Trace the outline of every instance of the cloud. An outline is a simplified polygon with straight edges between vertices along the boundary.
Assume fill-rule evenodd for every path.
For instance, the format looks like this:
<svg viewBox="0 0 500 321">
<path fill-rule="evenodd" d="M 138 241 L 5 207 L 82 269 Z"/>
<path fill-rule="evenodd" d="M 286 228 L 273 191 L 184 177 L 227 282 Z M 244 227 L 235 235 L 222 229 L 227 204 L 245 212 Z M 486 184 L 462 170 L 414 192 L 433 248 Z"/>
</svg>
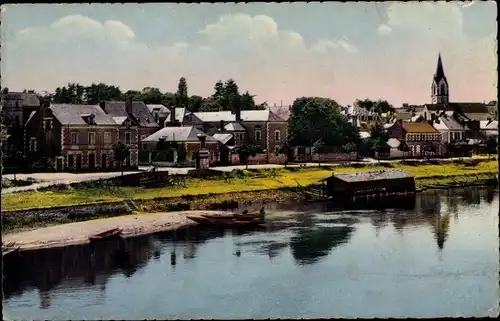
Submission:
<svg viewBox="0 0 500 321">
<path fill-rule="evenodd" d="M 333 73 L 331 61 L 340 56 L 356 54 L 357 48 L 348 38 L 307 41 L 298 31 L 281 29 L 272 17 L 264 15 L 226 14 L 207 24 L 197 32 L 198 39 L 187 42 L 168 43 L 157 46 L 151 46 L 141 42 L 130 27 L 120 21 L 108 20 L 101 22 L 82 15 L 65 16 L 47 26 L 33 27 L 19 31 L 13 39 L 8 39 L 9 45 L 5 55 L 5 74 L 11 88 L 25 89 L 52 90 L 71 81 L 77 81 L 85 84 L 101 81 L 119 85 L 123 88 L 139 89 L 148 86 L 157 86 L 166 91 L 174 91 L 179 77 L 187 77 L 190 92 L 203 95 L 210 95 L 214 84 L 219 79 L 235 78 L 242 89 L 254 92 L 264 99 L 286 92 L 314 76 L 320 80 L 331 80 Z M 327 92 L 328 88 L 324 85 L 319 85 L 315 88 Z M 307 90 L 296 87 L 297 91 L 306 96 Z M 302 79 L 291 82 L 290 74 Z"/>
<path fill-rule="evenodd" d="M 320 31 L 289 22 L 290 29 L 284 28 L 268 15 L 226 14 L 216 17 L 189 34 L 183 29 L 173 30 L 181 41 L 155 44 L 148 43 L 140 37 L 139 30 L 134 30 L 123 21 L 113 20 L 98 21 L 84 15 L 69 15 L 47 24 L 2 34 L 2 84 L 16 90 L 29 89 L 50 91 L 69 82 L 91 83 L 100 81 L 117 85 L 124 89 L 140 89 L 147 86 L 158 87 L 164 91 L 175 91 L 179 77 L 187 77 L 189 93 L 205 96 L 211 95 L 216 80 L 234 78 L 242 90 L 249 90 L 260 101 L 291 103 L 296 97 L 316 95 L 333 98 L 344 104 L 350 104 L 357 98 L 383 98 L 396 102 L 423 103 L 429 100 L 430 82 L 436 65 L 437 55 L 441 51 L 453 99 L 470 101 L 488 99 L 496 94 L 496 29 L 483 28 L 465 33 L 466 27 L 496 18 L 493 12 L 491 16 L 466 14 L 460 4 L 448 3 L 392 3 L 384 5 L 384 19 L 374 31 L 373 24 L 363 30 L 363 21 L 357 24 L 354 33 L 351 21 L 338 25 L 326 20 Z M 334 28 L 338 38 L 313 36 L 327 33 Z M 483 5 L 477 2 L 473 10 Z M 376 34 L 389 36 L 372 37 Z"/>
<path fill-rule="evenodd" d="M 391 33 L 392 32 L 392 28 L 389 26 L 385 24 L 382 24 L 378 26 L 377 31 L 379 35 L 387 35 Z"/>
</svg>

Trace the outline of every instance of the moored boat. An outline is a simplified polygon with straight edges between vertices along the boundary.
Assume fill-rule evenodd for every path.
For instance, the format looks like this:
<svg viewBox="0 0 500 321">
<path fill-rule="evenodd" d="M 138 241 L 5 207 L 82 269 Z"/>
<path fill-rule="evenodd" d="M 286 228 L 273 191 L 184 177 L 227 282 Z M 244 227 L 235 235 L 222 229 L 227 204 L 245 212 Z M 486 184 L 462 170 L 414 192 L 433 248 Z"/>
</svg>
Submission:
<svg viewBox="0 0 500 321">
<path fill-rule="evenodd" d="M 110 240 L 117 239 L 121 238 L 122 234 L 122 229 L 118 228 L 116 228 L 97 234 L 93 235 L 89 237 L 89 241 L 92 242 Z"/>
<path fill-rule="evenodd" d="M 208 215 L 202 214 L 201 216 L 205 218 L 221 220 L 234 219 L 246 221 L 249 220 L 259 219 L 264 219 L 265 215 L 265 211 L 262 207 L 259 212 L 252 213 L 248 213 L 248 210 L 245 210 L 242 214 L 238 214 L 220 215 Z"/>
<path fill-rule="evenodd" d="M 202 225 L 206 225 L 222 227 L 238 227 L 255 226 L 260 225 L 266 222 L 262 219 L 257 218 L 249 220 L 241 220 L 234 218 L 217 218 L 202 216 L 201 217 L 187 216 L 187 218 Z"/>
</svg>

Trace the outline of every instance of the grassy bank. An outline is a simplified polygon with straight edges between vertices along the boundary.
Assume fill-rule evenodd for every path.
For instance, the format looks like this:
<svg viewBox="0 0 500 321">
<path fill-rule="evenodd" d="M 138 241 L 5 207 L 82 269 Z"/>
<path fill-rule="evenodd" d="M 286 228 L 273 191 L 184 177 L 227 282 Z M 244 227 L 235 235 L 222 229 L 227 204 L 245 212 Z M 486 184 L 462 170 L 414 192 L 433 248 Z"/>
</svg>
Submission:
<svg viewBox="0 0 500 321">
<path fill-rule="evenodd" d="M 204 199 L 216 200 L 221 202 L 233 200 L 269 199 L 282 198 L 282 193 L 288 193 L 296 187 L 313 184 L 335 173 L 350 173 L 371 170 L 392 168 L 405 170 L 415 175 L 419 187 L 428 187 L 462 181 L 466 182 L 484 180 L 495 176 L 498 171 L 498 164 L 496 160 L 485 160 L 480 162 L 458 162 L 443 164 L 410 165 L 406 164 L 393 164 L 385 165 L 373 164 L 355 167 L 288 168 L 244 171 L 240 170 L 229 173 L 222 177 L 206 178 L 179 178 L 174 186 L 159 188 L 138 188 L 110 187 L 98 182 L 94 183 L 93 187 L 83 188 L 77 188 L 65 187 L 58 190 L 36 192 L 32 191 L 6 195 L 2 196 L 2 210 L 7 211 L 34 208 L 77 205 L 124 200 L 127 196 L 146 204 L 154 199 L 164 198 L 181 199 L 194 204 Z M 288 191 L 279 191 L 279 189 L 288 189 Z"/>
</svg>

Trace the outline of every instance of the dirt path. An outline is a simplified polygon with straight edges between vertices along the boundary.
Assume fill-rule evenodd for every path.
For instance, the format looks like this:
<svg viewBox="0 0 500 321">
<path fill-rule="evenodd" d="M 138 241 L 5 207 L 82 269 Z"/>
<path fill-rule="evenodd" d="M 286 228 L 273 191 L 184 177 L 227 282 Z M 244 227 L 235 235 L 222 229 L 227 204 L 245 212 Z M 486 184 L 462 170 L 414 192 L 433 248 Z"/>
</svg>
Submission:
<svg viewBox="0 0 500 321">
<path fill-rule="evenodd" d="M 121 216 L 117 217 L 65 224 L 50 227 L 40 228 L 34 230 L 2 235 L 3 242 L 8 243 L 13 242 L 23 250 L 65 246 L 69 245 L 82 244 L 88 243 L 89 236 L 111 229 L 119 227 L 123 229 L 123 236 L 135 236 L 165 231 L 173 230 L 178 228 L 197 224 L 188 219 L 186 215 L 197 216 L 204 214 L 220 214 L 225 213 L 220 211 L 182 211 L 184 212 L 160 213 L 153 213 Z"/>
</svg>

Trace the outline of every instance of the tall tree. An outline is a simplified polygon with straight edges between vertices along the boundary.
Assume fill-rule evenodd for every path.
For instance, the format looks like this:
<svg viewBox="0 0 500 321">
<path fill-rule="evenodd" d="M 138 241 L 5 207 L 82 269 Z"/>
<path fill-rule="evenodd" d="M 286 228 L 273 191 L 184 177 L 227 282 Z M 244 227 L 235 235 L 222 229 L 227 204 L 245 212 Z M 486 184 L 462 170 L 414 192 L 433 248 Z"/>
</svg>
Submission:
<svg viewBox="0 0 500 321">
<path fill-rule="evenodd" d="M 220 80 L 215 84 L 214 89 L 214 93 L 212 97 L 212 99 L 217 100 L 221 99 L 223 95 L 224 87 L 224 83 Z"/>
<path fill-rule="evenodd" d="M 233 79 L 228 79 L 230 80 L 227 80 L 224 87 L 223 94 L 221 100 L 219 100 L 219 102 L 224 110 L 229 110 L 233 112 L 235 112 L 237 108 L 240 108 L 240 101 L 242 101 L 238 98 L 240 97 L 238 85 L 236 83 Z"/>
<path fill-rule="evenodd" d="M 292 106 L 290 121 L 290 130 L 292 138 L 292 144 L 296 146 L 312 146 L 320 137 L 327 146 L 340 148 L 342 146 L 350 142 L 358 142 L 358 136 L 356 130 L 340 112 L 340 106 L 333 100 L 325 98 L 313 97 L 303 97 L 295 100 Z"/>
<path fill-rule="evenodd" d="M 176 100 L 177 106 L 182 107 L 188 107 L 189 103 L 189 100 L 187 83 L 186 79 L 183 77 L 181 77 L 178 84 L 178 89 L 176 93 Z"/>
</svg>

